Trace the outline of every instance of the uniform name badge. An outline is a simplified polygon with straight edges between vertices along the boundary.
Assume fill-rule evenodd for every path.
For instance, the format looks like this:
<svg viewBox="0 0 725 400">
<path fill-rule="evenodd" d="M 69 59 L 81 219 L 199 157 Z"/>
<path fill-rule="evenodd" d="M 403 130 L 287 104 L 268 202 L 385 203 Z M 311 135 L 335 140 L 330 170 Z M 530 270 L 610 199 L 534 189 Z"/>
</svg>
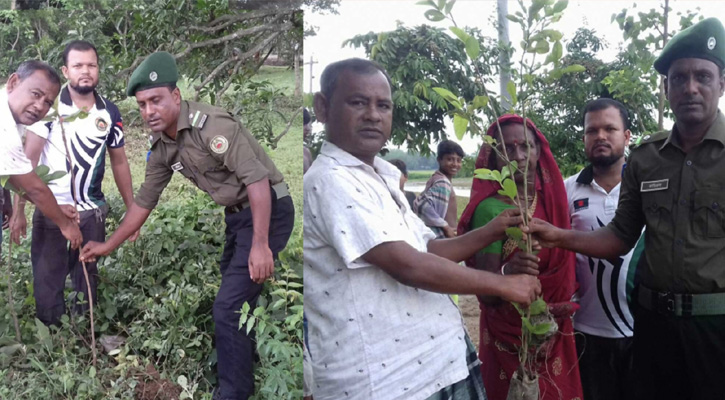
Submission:
<svg viewBox="0 0 725 400">
<path fill-rule="evenodd" d="M 171 169 L 174 171 L 179 171 L 183 169 L 184 168 L 181 162 L 174 163 L 176 164 L 171 165 Z"/>
<path fill-rule="evenodd" d="M 649 181 L 645 181 L 641 182 L 641 192 L 646 192 L 659 191 L 668 189 L 669 179 L 661 179 L 663 180 Z"/>
</svg>

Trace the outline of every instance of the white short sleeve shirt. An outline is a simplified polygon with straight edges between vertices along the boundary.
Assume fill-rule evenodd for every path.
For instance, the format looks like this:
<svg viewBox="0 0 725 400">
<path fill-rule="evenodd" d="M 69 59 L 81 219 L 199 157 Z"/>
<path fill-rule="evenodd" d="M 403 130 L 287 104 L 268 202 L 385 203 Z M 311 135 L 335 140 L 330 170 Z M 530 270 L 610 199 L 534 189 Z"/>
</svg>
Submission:
<svg viewBox="0 0 725 400">
<path fill-rule="evenodd" d="M 31 162 L 26 156 L 24 152 L 21 137 L 24 131 L 24 125 L 16 124 L 8 104 L 8 95 L 4 88 L 0 90 L 0 176 L 19 175 L 27 174 L 33 170 Z"/>
<path fill-rule="evenodd" d="M 427 242 L 436 237 L 411 210 L 399 186 L 399 170 L 379 157 L 375 159 L 373 168 L 329 142 L 325 142 L 319 156 L 304 177 L 304 260 L 305 312 L 308 323 L 309 354 L 314 373 L 314 394 L 316 400 L 347 399 L 424 399 L 442 389 L 467 377 L 465 333 L 460 312 L 449 296 L 403 285 L 379 268 L 360 258 L 377 245 L 393 241 L 403 241 L 420 251 L 427 251 Z"/>
</svg>

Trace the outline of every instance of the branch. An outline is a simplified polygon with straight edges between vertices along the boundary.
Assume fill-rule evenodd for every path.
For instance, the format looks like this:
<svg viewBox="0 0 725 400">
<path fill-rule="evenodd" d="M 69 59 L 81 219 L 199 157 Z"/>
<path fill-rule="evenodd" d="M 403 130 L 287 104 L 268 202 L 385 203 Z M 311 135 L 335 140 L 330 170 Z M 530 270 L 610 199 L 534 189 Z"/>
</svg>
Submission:
<svg viewBox="0 0 725 400">
<path fill-rule="evenodd" d="M 144 56 L 140 56 L 135 59 L 130 66 L 116 73 L 115 77 L 119 78 L 120 77 L 127 74 L 135 69 L 148 55 L 148 54 Z M 156 48 L 154 52 L 156 52 L 160 50 L 163 45 L 163 43 Z"/>
<path fill-rule="evenodd" d="M 236 23 L 249 20 L 261 18 L 276 14 L 285 15 L 293 13 L 296 9 L 285 9 L 283 10 L 261 10 L 240 14 L 230 14 L 220 17 L 209 23 L 207 27 L 188 26 L 183 28 L 184 30 L 191 31 L 196 31 L 208 33 L 216 32 Z"/>
<path fill-rule="evenodd" d="M 303 107 L 299 107 L 292 116 L 287 124 L 287 125 L 283 132 L 278 135 L 277 137 L 273 138 L 270 144 L 270 145 L 274 150 L 277 146 L 277 144 L 284 135 L 286 135 L 290 128 L 296 117 L 303 109 Z"/>
<path fill-rule="evenodd" d="M 280 31 L 284 31 L 292 28 L 293 24 L 289 22 L 279 25 L 275 25 L 275 22 L 282 17 L 278 16 L 274 20 L 267 24 L 245 29 L 241 29 L 231 34 L 222 37 L 195 43 L 189 44 L 187 48 L 174 56 L 177 60 L 186 56 L 194 49 L 202 47 L 209 47 L 241 38 L 241 37 L 251 35 L 260 32 L 269 30 Z"/>
<path fill-rule="evenodd" d="M 230 78 L 226 81 L 224 85 L 216 94 L 216 98 L 220 98 L 223 94 L 229 87 L 234 77 L 242 63 L 253 54 L 260 52 L 266 45 L 275 39 L 282 32 L 278 32 L 267 38 L 267 39 L 258 46 L 248 52 L 243 54 L 239 57 L 239 61 L 230 75 Z M 254 68 L 253 70 L 257 71 L 269 56 L 274 48 L 274 46 L 271 46 L 265 57 L 261 58 Z"/>
</svg>

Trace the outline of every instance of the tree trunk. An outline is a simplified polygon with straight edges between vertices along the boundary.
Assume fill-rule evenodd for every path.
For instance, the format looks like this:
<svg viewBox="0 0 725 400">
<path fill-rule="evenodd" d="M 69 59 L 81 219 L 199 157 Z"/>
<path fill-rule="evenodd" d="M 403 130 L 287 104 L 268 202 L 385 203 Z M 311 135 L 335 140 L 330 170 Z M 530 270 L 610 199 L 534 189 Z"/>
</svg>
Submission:
<svg viewBox="0 0 725 400">
<path fill-rule="evenodd" d="M 510 61 L 508 53 L 504 51 L 502 51 L 499 56 L 500 80 L 500 90 L 502 102 L 502 110 L 509 110 L 511 106 L 511 98 L 507 90 L 507 85 L 511 78 L 509 68 Z M 508 27 L 508 20 L 506 17 L 508 14 L 508 0 L 497 0 L 498 30 L 498 42 L 504 46 L 501 47 L 508 48 L 510 43 Z"/>
<path fill-rule="evenodd" d="M 659 92 L 658 117 L 658 131 L 664 130 L 663 123 L 664 110 L 665 100 L 664 81 L 664 77 L 660 76 Z M 667 44 L 668 40 L 668 24 L 669 0 L 665 0 L 664 12 L 663 41 L 663 48 Z"/>
<path fill-rule="evenodd" d="M 295 44 L 294 59 L 295 84 L 294 97 L 298 97 L 302 95 L 302 91 L 301 87 L 302 83 L 301 71 L 299 59 L 300 54 L 299 45 Z"/>
</svg>

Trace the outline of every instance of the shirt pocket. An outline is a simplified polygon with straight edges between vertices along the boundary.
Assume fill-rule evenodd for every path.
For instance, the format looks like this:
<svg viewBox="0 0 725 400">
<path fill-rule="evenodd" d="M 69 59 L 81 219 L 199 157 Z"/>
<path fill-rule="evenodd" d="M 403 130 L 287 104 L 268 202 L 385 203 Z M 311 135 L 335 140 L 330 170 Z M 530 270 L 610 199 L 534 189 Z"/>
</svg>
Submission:
<svg viewBox="0 0 725 400">
<path fill-rule="evenodd" d="M 672 218 L 673 199 L 671 194 L 666 191 L 657 191 L 655 192 L 642 193 L 642 205 L 645 212 L 647 226 L 658 230 L 665 229 L 673 229 Z"/>
<path fill-rule="evenodd" d="M 708 189 L 694 192 L 694 205 L 692 222 L 695 235 L 703 237 L 716 238 L 720 238 L 725 237 L 725 230 L 723 226 L 723 213 L 722 208 L 725 204 L 725 191 L 721 189 Z"/>
</svg>

